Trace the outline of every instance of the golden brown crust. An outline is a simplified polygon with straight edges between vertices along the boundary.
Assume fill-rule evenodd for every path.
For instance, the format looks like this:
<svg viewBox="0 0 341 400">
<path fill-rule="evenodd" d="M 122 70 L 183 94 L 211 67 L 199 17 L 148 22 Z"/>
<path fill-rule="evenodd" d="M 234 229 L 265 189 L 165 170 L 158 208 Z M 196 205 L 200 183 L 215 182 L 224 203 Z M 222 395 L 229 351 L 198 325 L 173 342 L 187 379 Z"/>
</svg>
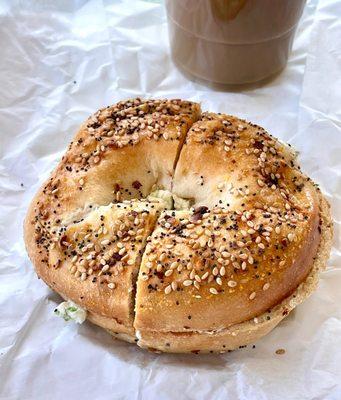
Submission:
<svg viewBox="0 0 341 400">
<path fill-rule="evenodd" d="M 59 165 L 33 200 L 25 221 L 25 244 L 38 275 L 56 292 L 87 309 L 89 320 L 125 340 L 136 341 L 135 330 L 140 346 L 169 352 L 223 351 L 254 341 L 269 331 L 284 317 L 283 310 L 290 310 L 311 292 L 329 250 L 331 233 L 330 220 L 325 201 L 311 181 L 300 172 L 294 153 L 259 127 L 231 116 L 205 113 L 197 123 L 201 108 L 194 103 L 177 100 L 142 101 L 136 98 L 99 111 L 82 126 Z M 190 202 L 193 209 L 166 211 L 165 201 L 146 198 L 154 189 L 165 189 Z M 271 310 L 272 320 L 263 319 L 267 310 Z M 135 297 L 136 277 L 138 273 L 137 292 Z"/>
<path fill-rule="evenodd" d="M 163 207 L 161 203 L 153 203 L 126 201 L 126 202 L 99 207 L 85 216 L 79 221 L 75 221 L 64 227 L 56 229 L 55 237 L 59 240 L 50 244 L 48 266 L 37 266 L 37 273 L 50 284 L 51 288 L 60 293 L 66 298 L 82 305 L 87 310 L 115 320 L 120 325 L 131 327 L 133 322 L 133 301 L 135 282 L 146 240 L 153 229 L 159 212 Z"/>
<path fill-rule="evenodd" d="M 319 207 L 321 235 L 319 244 L 311 266 L 309 274 L 306 278 L 291 295 L 283 300 L 277 305 L 256 318 L 240 323 L 218 331 L 211 330 L 199 332 L 167 332 L 151 331 L 137 332 L 139 346 L 154 351 L 177 353 L 193 352 L 191 353 L 225 352 L 255 342 L 276 327 L 282 319 L 286 317 L 296 306 L 300 304 L 315 291 L 318 283 L 320 273 L 324 270 L 329 256 L 332 243 L 333 229 L 330 211 L 330 206 L 321 194 L 319 194 Z"/>
<path fill-rule="evenodd" d="M 263 313 L 277 304 L 295 290 L 308 274 L 319 242 L 319 223 L 317 189 L 297 168 L 293 154 L 259 127 L 227 115 L 205 114 L 189 131 L 178 162 L 173 183 L 173 192 L 177 195 L 192 199 L 195 208 L 190 211 L 176 211 L 163 213 L 144 253 L 137 286 L 135 329 L 140 330 L 183 332 L 217 330 L 248 320 Z"/>
<path fill-rule="evenodd" d="M 173 164 L 188 128 L 199 116 L 199 106 L 193 103 L 176 100 L 157 100 L 143 101 L 136 99 L 118 104 L 99 111 L 84 124 L 76 135 L 67 152 L 49 179 L 33 199 L 25 221 L 24 227 L 26 248 L 39 276 L 54 290 L 95 314 L 107 318 L 112 318 L 119 332 L 132 332 L 135 285 L 135 281 L 147 237 L 153 229 L 157 215 L 165 207 L 154 202 L 135 202 L 128 199 L 145 197 L 154 188 L 170 188 Z"/>
</svg>

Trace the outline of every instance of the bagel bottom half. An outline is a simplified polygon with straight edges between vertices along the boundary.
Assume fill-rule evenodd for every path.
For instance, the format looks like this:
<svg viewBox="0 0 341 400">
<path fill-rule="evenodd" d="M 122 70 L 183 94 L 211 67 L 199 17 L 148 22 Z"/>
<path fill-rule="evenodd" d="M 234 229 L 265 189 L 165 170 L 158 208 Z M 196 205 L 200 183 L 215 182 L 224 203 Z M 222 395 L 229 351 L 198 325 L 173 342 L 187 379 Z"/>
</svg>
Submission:
<svg viewBox="0 0 341 400">
<path fill-rule="evenodd" d="M 110 328 L 110 321 L 106 321 L 100 315 L 89 314 L 88 319 L 94 323 L 103 327 L 111 334 L 115 337 L 130 342 L 136 342 L 140 347 L 145 348 L 151 351 L 161 352 L 182 353 L 190 352 L 194 353 L 223 352 L 236 349 L 241 346 L 253 343 L 268 333 L 273 329 L 297 306 L 301 303 L 313 293 L 317 286 L 320 272 L 325 269 L 326 261 L 328 260 L 332 241 L 332 228 L 329 204 L 320 193 L 319 197 L 320 203 L 321 233 L 319 247 L 310 272 L 306 279 L 301 283 L 293 293 L 279 304 L 256 318 L 216 331 L 171 332 L 144 331 L 142 338 L 137 330 L 136 337 L 132 335 L 119 333 Z"/>
</svg>

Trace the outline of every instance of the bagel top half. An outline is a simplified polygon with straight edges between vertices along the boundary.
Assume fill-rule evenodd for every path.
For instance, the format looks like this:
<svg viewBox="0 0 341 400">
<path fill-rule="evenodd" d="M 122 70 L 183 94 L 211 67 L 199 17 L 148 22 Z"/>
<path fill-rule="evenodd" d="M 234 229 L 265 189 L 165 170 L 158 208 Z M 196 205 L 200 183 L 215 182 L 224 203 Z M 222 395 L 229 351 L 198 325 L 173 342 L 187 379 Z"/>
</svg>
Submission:
<svg viewBox="0 0 341 400">
<path fill-rule="evenodd" d="M 134 99 L 100 110 L 81 127 L 58 166 L 32 201 L 25 223 L 25 243 L 38 275 L 55 291 L 85 308 L 94 322 L 110 330 L 134 338 L 137 330 L 139 338 L 150 332 L 193 333 L 218 331 L 251 319 L 271 309 L 293 293 L 309 274 L 320 242 L 321 226 L 319 213 L 320 197 L 318 189 L 299 169 L 293 151 L 257 126 L 228 115 L 201 112 L 199 104 L 178 100 L 147 100 Z"/>
<path fill-rule="evenodd" d="M 200 115 L 200 105 L 180 100 L 156 100 L 144 101 L 134 99 L 100 110 L 82 125 L 56 169 L 34 198 L 25 221 L 25 240 L 27 249 L 38 275 L 55 291 L 85 308 L 91 313 L 104 317 L 104 326 L 121 333 L 135 334 L 133 328 L 135 284 L 146 240 L 154 228 L 159 211 L 166 208 L 162 200 L 138 201 L 130 200 L 145 198 L 156 188 L 171 189 L 171 180 L 177 153 L 188 129 Z"/>
<path fill-rule="evenodd" d="M 192 206 L 189 210 L 163 212 L 148 242 L 143 258 L 137 288 L 135 327 L 140 331 L 147 330 L 181 332 L 217 331 L 253 318 L 269 310 L 291 294 L 306 277 L 311 269 L 320 239 L 319 224 L 319 202 L 318 193 L 313 183 L 301 173 L 295 161 L 295 153 L 273 138 L 261 128 L 230 116 L 206 113 L 192 127 L 188 133 L 175 172 L 173 186 L 174 195 L 187 199 Z"/>
</svg>

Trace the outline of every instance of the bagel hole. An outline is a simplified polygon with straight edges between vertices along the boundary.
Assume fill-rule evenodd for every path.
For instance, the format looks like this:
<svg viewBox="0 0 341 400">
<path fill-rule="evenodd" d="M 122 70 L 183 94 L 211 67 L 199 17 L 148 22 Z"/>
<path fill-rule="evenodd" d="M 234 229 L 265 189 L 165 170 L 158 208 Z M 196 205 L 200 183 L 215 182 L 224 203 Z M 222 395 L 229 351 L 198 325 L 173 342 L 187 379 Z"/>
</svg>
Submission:
<svg viewBox="0 0 341 400">
<path fill-rule="evenodd" d="M 171 210 L 176 210 L 178 211 L 183 210 L 188 210 L 193 206 L 194 202 L 194 198 L 183 198 L 176 195 L 171 192 L 172 191 L 161 189 L 157 189 L 150 193 L 148 197 L 147 196 L 147 200 L 160 199 L 164 201 L 165 203 L 166 209 Z"/>
</svg>

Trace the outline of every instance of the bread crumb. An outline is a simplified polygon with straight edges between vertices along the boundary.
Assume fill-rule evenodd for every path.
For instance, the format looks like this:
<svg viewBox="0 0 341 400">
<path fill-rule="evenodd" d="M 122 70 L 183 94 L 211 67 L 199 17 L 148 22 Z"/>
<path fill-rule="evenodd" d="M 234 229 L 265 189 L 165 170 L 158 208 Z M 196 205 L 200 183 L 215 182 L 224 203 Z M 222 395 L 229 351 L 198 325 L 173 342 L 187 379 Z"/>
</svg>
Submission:
<svg viewBox="0 0 341 400">
<path fill-rule="evenodd" d="M 277 349 L 275 352 L 276 354 L 281 355 L 285 354 L 286 350 L 285 352 L 285 349 L 279 348 L 281 349 Z"/>
</svg>

